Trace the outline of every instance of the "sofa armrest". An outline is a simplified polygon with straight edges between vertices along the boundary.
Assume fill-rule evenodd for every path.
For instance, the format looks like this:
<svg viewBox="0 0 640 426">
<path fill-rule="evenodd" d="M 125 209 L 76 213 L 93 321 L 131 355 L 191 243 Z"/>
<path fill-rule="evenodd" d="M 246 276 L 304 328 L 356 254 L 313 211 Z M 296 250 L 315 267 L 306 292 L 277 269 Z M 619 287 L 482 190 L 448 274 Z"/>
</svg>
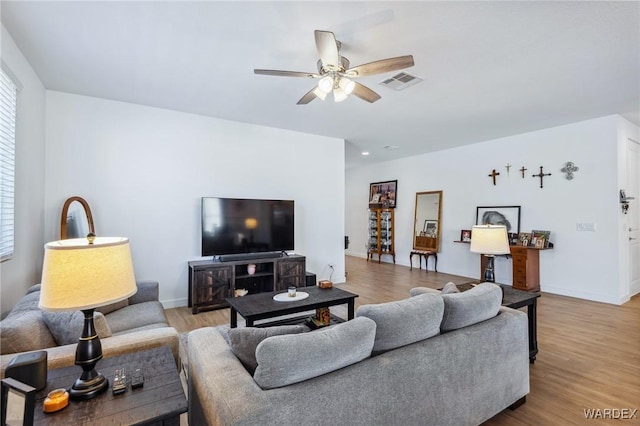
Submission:
<svg viewBox="0 0 640 426">
<path fill-rule="evenodd" d="M 274 409 L 265 396 L 265 392 L 257 385 L 252 377 L 233 353 L 221 334 L 212 327 L 206 327 L 190 332 L 188 338 L 188 378 L 189 424 L 216 424 L 221 425 L 238 423 L 267 408 Z"/>
<path fill-rule="evenodd" d="M 136 304 L 151 301 L 159 301 L 159 283 L 156 281 L 137 281 L 136 284 L 138 289 L 136 294 L 132 296 L 128 299 L 129 304 Z"/>
<path fill-rule="evenodd" d="M 180 368 L 179 347 L 179 340 L 177 331 L 172 327 L 160 327 L 162 328 L 151 329 L 119 335 L 101 339 L 103 357 L 107 358 L 124 354 L 153 348 L 165 345 L 169 345 L 175 359 L 177 368 Z M 45 349 L 48 353 L 47 359 L 48 369 L 62 368 L 75 365 L 75 353 L 77 344 L 70 344 L 61 346 Z M 10 361 L 20 353 L 2 355 L 0 359 L 1 364 L 0 377 L 4 378 L 5 370 Z M 97 363 L 98 371 L 101 363 Z"/>
</svg>

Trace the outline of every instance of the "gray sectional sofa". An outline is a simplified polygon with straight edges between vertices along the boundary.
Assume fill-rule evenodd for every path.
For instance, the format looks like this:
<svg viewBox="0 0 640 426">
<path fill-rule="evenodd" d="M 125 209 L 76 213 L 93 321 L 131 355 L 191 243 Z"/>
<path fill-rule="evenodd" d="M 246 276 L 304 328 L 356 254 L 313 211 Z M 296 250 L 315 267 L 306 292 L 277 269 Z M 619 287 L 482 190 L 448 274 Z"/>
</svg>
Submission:
<svg viewBox="0 0 640 426">
<path fill-rule="evenodd" d="M 46 349 L 49 369 L 74 365 L 76 345 L 81 334 L 84 320 L 82 312 L 50 312 L 41 310 L 38 306 L 40 294 L 40 284 L 31 287 L 25 296 L 20 299 L 14 308 L 0 323 L 1 378 L 3 377 L 6 366 L 17 354 Z M 138 281 L 138 292 L 128 299 L 111 305 L 98 308 L 94 315 L 94 322 L 100 338 L 104 358 L 126 353 L 166 345 L 171 347 L 177 366 L 179 365 L 179 342 L 177 330 L 169 326 L 162 304 L 158 300 L 158 283 L 154 281 Z"/>
<path fill-rule="evenodd" d="M 477 425 L 509 407 L 522 403 L 529 390 L 529 369 L 526 313 L 501 306 L 501 289 L 486 282 L 464 293 L 443 295 L 431 292 L 395 302 L 361 306 L 352 321 L 308 333 L 283 328 L 269 332 L 249 328 L 231 329 L 226 339 L 220 329 L 210 327 L 192 331 L 188 339 L 189 425 L 304 425 L 327 424 L 370 425 Z M 245 367 L 247 356 L 255 355 L 255 373 Z M 254 348 L 255 353 L 240 353 Z"/>
</svg>

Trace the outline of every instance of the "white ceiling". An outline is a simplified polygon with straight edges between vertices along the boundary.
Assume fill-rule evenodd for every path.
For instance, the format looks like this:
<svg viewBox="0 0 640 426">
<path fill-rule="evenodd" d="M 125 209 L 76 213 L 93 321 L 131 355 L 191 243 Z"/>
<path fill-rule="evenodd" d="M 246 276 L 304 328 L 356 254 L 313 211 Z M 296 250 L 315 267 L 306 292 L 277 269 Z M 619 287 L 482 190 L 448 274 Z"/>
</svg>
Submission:
<svg viewBox="0 0 640 426">
<path fill-rule="evenodd" d="M 640 2 L 336 2 L 146 1 L 108 2 L 1 1 L 1 20 L 47 89 L 122 101 L 346 139 L 346 167 L 419 154 L 617 113 L 640 125 Z M 313 30 L 331 30 L 342 43 L 342 53 L 355 65 L 389 57 L 412 54 L 416 65 L 406 71 L 425 80 L 400 92 L 378 85 L 389 74 L 365 77 L 358 79 L 383 97 L 372 105 L 352 96 L 343 103 L 316 100 L 303 107 L 295 103 L 315 84 L 315 80 L 254 75 L 253 68 L 261 68 L 316 72 L 317 58 Z M 372 152 L 368 158 L 359 155 L 364 149 Z M 387 145 L 399 146 L 395 151 L 382 148 Z"/>
</svg>

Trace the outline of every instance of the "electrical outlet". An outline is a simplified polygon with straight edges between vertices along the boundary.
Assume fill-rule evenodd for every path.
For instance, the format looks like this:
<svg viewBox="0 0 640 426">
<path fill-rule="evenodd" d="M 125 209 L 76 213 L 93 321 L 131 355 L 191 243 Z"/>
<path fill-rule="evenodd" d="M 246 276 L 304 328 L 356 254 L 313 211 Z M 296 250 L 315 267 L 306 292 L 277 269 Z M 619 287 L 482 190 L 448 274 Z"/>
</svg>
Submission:
<svg viewBox="0 0 640 426">
<path fill-rule="evenodd" d="M 577 223 L 577 231 L 583 232 L 587 231 L 588 232 L 595 232 L 596 230 L 596 224 L 594 223 Z"/>
</svg>

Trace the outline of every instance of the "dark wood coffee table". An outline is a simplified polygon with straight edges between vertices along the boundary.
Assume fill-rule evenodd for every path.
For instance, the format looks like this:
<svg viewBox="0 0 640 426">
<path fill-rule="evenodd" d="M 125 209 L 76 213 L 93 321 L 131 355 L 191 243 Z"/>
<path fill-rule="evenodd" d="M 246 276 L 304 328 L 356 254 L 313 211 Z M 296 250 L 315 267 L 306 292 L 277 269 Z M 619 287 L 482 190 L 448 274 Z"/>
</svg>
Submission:
<svg viewBox="0 0 640 426">
<path fill-rule="evenodd" d="M 502 284 L 494 283 L 501 287 L 503 291 L 503 296 L 502 305 L 510 308 L 517 309 L 527 307 L 528 323 L 529 349 L 530 351 L 529 359 L 531 364 L 535 362 L 538 351 L 537 336 L 537 299 L 542 295 L 538 292 L 532 292 L 517 290 L 510 286 Z M 473 281 L 457 285 L 460 291 L 465 291 L 471 289 L 476 284 L 480 283 L 480 281 Z"/>
<path fill-rule="evenodd" d="M 34 417 L 34 424 L 59 425 L 108 424 L 133 425 L 180 425 L 180 413 L 187 413 L 187 404 L 175 360 L 169 346 L 155 348 L 100 360 L 96 368 L 109 379 L 109 389 L 95 398 L 85 401 L 71 401 L 67 407 L 58 412 L 46 414 L 42 408 L 45 397 L 51 390 L 70 387 L 83 371 L 77 366 L 49 370 L 47 374 L 47 384 L 44 390 L 37 393 Z M 111 391 L 115 370 L 124 368 L 129 378 L 136 368 L 140 368 L 144 375 L 144 387 L 132 390 L 130 385 L 124 394 L 114 396 Z"/>
<path fill-rule="evenodd" d="M 344 304 L 348 305 L 348 320 L 353 319 L 356 294 L 334 287 L 325 289 L 315 286 L 301 287 L 297 291 L 309 293 L 309 297 L 300 301 L 280 302 L 273 299 L 274 295 L 287 292 L 280 291 L 247 295 L 240 297 L 231 297 L 226 299 L 230 306 L 230 328 L 237 328 L 237 315 L 239 314 L 246 320 L 246 326 L 254 326 L 255 321 L 265 319 L 327 307 Z"/>
</svg>

